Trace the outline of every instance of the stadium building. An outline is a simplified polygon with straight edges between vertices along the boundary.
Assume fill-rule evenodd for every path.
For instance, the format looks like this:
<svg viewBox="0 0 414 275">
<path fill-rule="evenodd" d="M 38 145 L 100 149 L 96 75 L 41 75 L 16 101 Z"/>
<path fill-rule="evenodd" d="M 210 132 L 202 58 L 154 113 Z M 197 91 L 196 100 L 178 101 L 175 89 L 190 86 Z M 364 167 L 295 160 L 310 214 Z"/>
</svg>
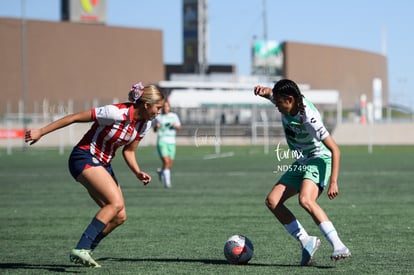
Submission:
<svg viewBox="0 0 414 275">
<path fill-rule="evenodd" d="M 195 15 L 205 18 L 203 1 L 185 0 L 183 4 L 183 42 L 184 64 L 164 64 L 162 30 L 106 26 L 105 1 L 97 1 L 101 6 L 87 10 L 80 5 L 81 1 L 62 1 L 62 22 L 0 18 L 0 38 L 2 45 L 0 52 L 0 80 L 2 84 L 2 99 L 0 103 L 0 114 L 4 117 L 26 123 L 40 123 L 66 113 L 84 110 L 94 106 L 126 100 L 126 93 L 134 82 L 139 80 L 145 83 L 156 83 L 170 93 L 171 99 L 180 98 L 179 93 L 186 92 L 186 102 L 192 106 L 186 106 L 183 97 L 176 103 L 184 122 L 189 125 L 202 123 L 215 125 L 219 119 L 221 124 L 237 127 L 230 134 L 251 135 L 254 129 L 245 126 L 257 117 L 262 123 L 264 115 L 268 119 L 275 115 L 272 106 L 260 103 L 251 95 L 251 103 L 245 96 L 258 81 L 270 83 L 282 77 L 293 79 L 301 85 L 302 89 L 327 111 L 332 127 L 342 120 L 342 110 L 359 110 L 361 96 L 366 96 L 366 102 L 374 102 L 374 107 L 380 110 L 388 104 L 387 58 L 383 55 L 360 50 L 287 41 L 263 46 L 264 41 L 252 41 L 252 76 L 240 76 L 236 74 L 237 69 L 231 64 L 208 64 L 206 57 L 207 45 L 206 28 L 199 25 L 207 20 L 196 20 L 188 14 L 189 7 L 196 11 Z M 235 92 L 240 93 L 238 97 L 241 101 L 235 100 Z M 210 98 L 202 103 L 198 101 L 204 97 Z M 217 98 L 218 90 L 224 96 Z M 221 99 L 225 104 L 216 103 Z"/>
</svg>

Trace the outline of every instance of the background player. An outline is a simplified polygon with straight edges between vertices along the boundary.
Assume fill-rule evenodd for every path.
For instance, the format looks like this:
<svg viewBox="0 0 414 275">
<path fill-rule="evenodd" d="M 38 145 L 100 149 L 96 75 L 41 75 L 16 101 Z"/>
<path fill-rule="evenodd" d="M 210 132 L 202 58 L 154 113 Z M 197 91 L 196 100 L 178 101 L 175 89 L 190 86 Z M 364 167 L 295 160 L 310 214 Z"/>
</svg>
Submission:
<svg viewBox="0 0 414 275">
<path fill-rule="evenodd" d="M 169 188 L 171 187 L 171 168 L 172 168 L 176 153 L 176 132 L 182 129 L 180 120 L 177 114 L 170 111 L 171 107 L 168 101 L 165 101 L 163 106 L 162 113 L 156 117 L 153 123 L 154 131 L 158 132 L 157 133 L 157 150 L 162 162 L 162 168 L 158 169 L 157 173 L 158 173 L 161 180 L 164 185 L 164 187 Z"/>
</svg>

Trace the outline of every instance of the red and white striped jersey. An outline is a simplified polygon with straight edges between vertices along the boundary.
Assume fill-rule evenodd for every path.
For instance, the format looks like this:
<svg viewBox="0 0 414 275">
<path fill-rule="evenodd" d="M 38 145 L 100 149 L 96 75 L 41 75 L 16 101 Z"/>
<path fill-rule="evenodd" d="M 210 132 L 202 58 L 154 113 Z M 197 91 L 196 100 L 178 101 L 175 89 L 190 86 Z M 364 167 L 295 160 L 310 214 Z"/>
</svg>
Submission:
<svg viewBox="0 0 414 275">
<path fill-rule="evenodd" d="M 89 150 L 102 164 L 109 164 L 115 155 L 116 150 L 121 146 L 129 144 L 136 140 L 140 141 L 151 128 L 151 121 L 135 121 L 133 118 L 134 108 L 132 103 L 121 103 L 119 104 L 108 105 L 92 109 L 91 112 L 94 122 L 92 126 L 77 145 L 80 149 Z"/>
</svg>

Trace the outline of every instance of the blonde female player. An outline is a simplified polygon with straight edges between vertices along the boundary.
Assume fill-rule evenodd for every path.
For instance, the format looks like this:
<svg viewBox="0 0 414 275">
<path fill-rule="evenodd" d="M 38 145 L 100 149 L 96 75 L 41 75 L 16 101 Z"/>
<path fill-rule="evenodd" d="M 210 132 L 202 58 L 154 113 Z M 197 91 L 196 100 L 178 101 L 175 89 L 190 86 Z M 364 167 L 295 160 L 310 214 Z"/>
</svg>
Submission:
<svg viewBox="0 0 414 275">
<path fill-rule="evenodd" d="M 292 168 L 287 171 L 274 186 L 266 198 L 266 205 L 274 215 L 285 227 L 288 232 L 299 241 L 302 247 L 302 256 L 301 265 L 310 265 L 314 254 L 320 245 L 320 239 L 309 235 L 294 215 L 283 203 L 293 195 L 299 194 L 299 203 L 311 216 L 333 248 L 331 259 L 336 260 L 347 258 L 351 256 L 350 250 L 341 241 L 335 228 L 325 212 L 316 201 L 329 181 L 327 193 L 330 200 L 334 199 L 338 194 L 338 188 L 337 181 L 340 163 L 340 151 L 337 145 L 325 127 L 318 111 L 311 102 L 303 96 L 295 82 L 287 79 L 282 79 L 275 84 L 273 89 L 261 86 L 254 86 L 254 93 L 272 101 L 282 115 L 282 122 L 288 145 L 291 150 L 295 150 L 299 158 L 292 164 Z"/>
<path fill-rule="evenodd" d="M 91 110 L 68 115 L 41 128 L 28 130 L 25 135 L 25 141 L 33 144 L 46 134 L 74 123 L 87 122 L 93 122 L 90 129 L 73 149 L 69 159 L 69 169 L 74 179 L 82 184 L 87 190 L 92 199 L 97 203 L 100 209 L 85 230 L 75 248 L 70 253 L 70 258 L 72 262 L 92 267 L 101 267 L 91 256 L 92 250 L 96 248 L 100 241 L 117 227 L 124 223 L 126 219 L 126 213 L 123 195 L 119 184 L 111 167 L 111 162 L 117 149 L 123 145 L 122 153 L 126 163 L 137 178 L 145 185 L 151 181 L 151 176 L 141 170 L 136 160 L 135 151 L 140 141 L 150 129 L 152 120 L 160 113 L 165 97 L 155 85 L 142 86 L 141 82 L 132 87 L 129 93 L 129 102 L 98 107 Z"/>
</svg>

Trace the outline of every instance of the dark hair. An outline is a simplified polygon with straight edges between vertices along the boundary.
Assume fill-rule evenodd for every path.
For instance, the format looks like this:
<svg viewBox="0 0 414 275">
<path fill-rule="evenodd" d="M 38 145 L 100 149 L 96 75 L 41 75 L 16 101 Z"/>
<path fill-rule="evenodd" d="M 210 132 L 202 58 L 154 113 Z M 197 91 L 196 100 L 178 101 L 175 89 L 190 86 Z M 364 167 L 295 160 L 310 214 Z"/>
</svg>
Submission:
<svg viewBox="0 0 414 275">
<path fill-rule="evenodd" d="M 282 79 L 275 83 L 275 84 L 272 90 L 273 95 L 274 99 L 276 96 L 280 96 L 285 98 L 289 96 L 291 96 L 294 98 L 300 113 L 301 117 L 301 121 L 303 121 L 303 118 L 305 114 L 305 106 L 303 103 L 303 95 L 300 90 L 298 86 L 294 81 L 287 79 Z"/>
</svg>

